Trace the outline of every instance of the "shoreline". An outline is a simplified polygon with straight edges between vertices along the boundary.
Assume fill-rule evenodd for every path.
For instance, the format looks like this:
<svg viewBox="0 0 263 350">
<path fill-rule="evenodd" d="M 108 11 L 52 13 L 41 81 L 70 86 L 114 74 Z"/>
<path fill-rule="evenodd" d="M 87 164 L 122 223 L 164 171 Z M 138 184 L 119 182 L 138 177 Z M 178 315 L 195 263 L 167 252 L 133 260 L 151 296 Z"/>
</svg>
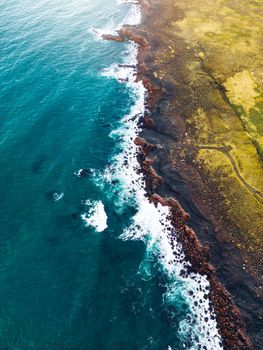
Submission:
<svg viewBox="0 0 263 350">
<path fill-rule="evenodd" d="M 160 79 L 156 78 L 151 62 L 155 53 L 150 46 L 156 46 L 156 39 L 147 32 L 147 20 L 142 27 L 135 29 L 136 34 L 141 34 L 145 40 L 150 40 L 149 44 L 140 48 L 138 57 L 139 67 L 139 79 L 145 81 L 144 85 L 148 92 L 148 103 L 149 111 L 146 115 L 147 121 L 145 128 L 141 133 L 140 138 L 145 138 L 146 143 L 161 144 L 162 150 L 156 151 L 152 149 L 144 154 L 141 164 L 143 170 L 148 180 L 148 188 L 149 198 L 155 192 L 158 197 L 157 201 L 171 207 L 173 224 L 179 230 L 179 238 L 183 246 L 185 254 L 196 270 L 209 276 L 211 288 L 211 299 L 216 310 L 217 318 L 226 349 L 254 349 L 260 349 L 262 339 L 261 335 L 262 329 L 262 298 L 260 294 L 260 283 L 255 275 L 244 267 L 244 261 L 239 252 L 233 245 L 227 245 L 216 238 L 221 229 L 220 223 L 210 221 L 209 214 L 204 206 L 195 206 L 198 201 L 191 203 L 195 197 L 188 196 L 187 189 L 182 191 L 177 189 L 182 186 L 181 181 L 181 173 L 176 173 L 174 181 L 180 184 L 175 191 L 171 183 L 173 179 L 166 164 L 170 162 L 167 155 L 169 148 L 165 150 L 165 142 L 172 142 L 177 141 L 177 135 L 170 132 L 165 133 L 161 132 L 163 122 L 169 125 L 169 120 L 163 121 L 162 111 L 172 98 L 170 82 L 165 87 Z M 181 205 L 188 210 L 195 219 L 189 221 L 195 232 L 186 225 L 184 212 Z M 207 232 L 201 232 L 203 227 L 196 224 L 196 216 L 199 221 L 209 222 L 210 226 Z M 156 16 L 149 16 L 150 10 L 148 5 L 143 17 L 153 23 Z M 180 203 L 173 204 L 168 197 L 176 198 Z M 200 255 L 200 261 L 196 260 L 196 250 Z M 222 265 L 226 267 L 226 271 L 220 272 Z M 254 346 L 249 336 L 253 337 Z M 176 126 L 180 129 L 180 121 Z M 164 155 L 168 159 L 161 160 Z M 231 329 L 234 329 L 235 334 L 231 333 Z M 156 6 L 158 10 L 158 1 Z M 209 260 L 214 267 L 210 265 Z"/>
<path fill-rule="evenodd" d="M 219 333 L 214 308 L 209 297 L 209 282 L 206 275 L 201 275 L 193 270 L 182 249 L 182 245 L 175 234 L 175 228 L 171 223 L 169 205 L 155 205 L 151 202 L 157 198 L 149 198 L 151 184 L 156 188 L 161 181 L 151 166 L 152 162 L 146 159 L 142 162 L 144 169 L 148 171 L 149 177 L 144 176 L 140 160 L 145 152 L 157 149 L 156 145 L 145 144 L 143 140 L 138 137 L 144 125 L 150 128 L 154 127 L 150 114 L 163 92 L 161 88 L 154 86 L 146 76 L 147 70 L 143 65 L 143 61 L 137 58 L 145 53 L 144 49 L 148 49 L 148 43 L 141 35 L 137 35 L 133 30 L 138 26 L 124 25 L 114 34 L 103 34 L 102 39 L 121 43 L 125 42 L 135 44 L 136 60 L 116 65 L 121 69 L 133 69 L 133 75 L 129 77 L 121 74 L 121 78 L 114 74 L 119 81 L 131 85 L 135 84 L 135 90 L 143 90 L 143 95 L 139 99 L 139 105 L 129 113 L 131 125 L 128 139 L 123 135 L 127 143 L 123 154 L 125 159 L 124 164 L 127 171 L 126 177 L 134 180 L 125 181 L 125 187 L 136 194 L 136 200 L 138 207 L 138 213 L 133 218 L 133 224 L 124 231 L 122 237 L 124 239 L 138 239 L 143 240 L 150 234 L 151 240 L 158 245 L 157 258 L 165 272 L 171 279 L 173 284 L 182 284 L 178 291 L 186 301 L 191 313 L 182 322 L 182 328 L 187 327 L 188 323 L 192 321 L 191 334 L 187 334 L 178 327 L 178 335 L 182 332 L 181 336 L 182 346 L 185 347 L 192 342 L 200 348 L 222 349 L 222 339 Z M 115 179 L 124 176 L 123 169 L 119 173 L 118 166 L 111 175 Z M 147 241 L 145 241 L 146 252 L 152 254 L 152 243 L 148 245 Z M 129 165 L 125 166 L 127 159 L 130 159 Z M 152 218 L 151 222 L 147 221 L 148 216 Z M 171 293 L 178 293 L 174 289 Z M 168 291 L 166 297 L 170 298 Z"/>
<path fill-rule="evenodd" d="M 209 262 L 211 252 L 209 245 L 202 245 L 197 235 L 194 230 L 187 226 L 186 222 L 191 217 L 184 210 L 176 199 L 171 198 L 157 194 L 159 185 L 163 181 L 162 177 L 157 174 L 152 164 L 156 163 L 156 159 L 147 158 L 155 150 L 156 146 L 143 139 L 145 131 L 141 131 L 141 136 L 135 140 L 135 144 L 140 147 L 141 151 L 139 159 L 143 172 L 146 176 L 147 190 L 149 201 L 155 204 L 159 203 L 170 208 L 171 214 L 170 220 L 177 233 L 177 237 L 182 244 L 185 255 L 192 265 L 193 271 L 207 276 L 211 288 L 209 296 L 214 306 L 220 334 L 223 340 L 225 349 L 254 349 L 251 340 L 247 334 L 239 309 L 235 305 L 231 296 L 224 286 L 218 280 L 216 274 L 215 269 Z M 145 129 L 151 130 L 155 128 L 155 122 L 152 118 L 152 114 L 155 113 L 161 98 L 165 96 L 165 90 L 161 85 L 157 84 L 145 62 L 145 57 L 147 57 L 149 45 L 145 38 L 138 33 L 136 29 L 124 26 L 119 33 L 120 37 L 133 41 L 139 44 L 138 60 L 138 74 L 137 79 L 142 81 L 144 86 L 148 92 L 147 103 L 147 110 L 143 124 Z M 149 12 L 149 3 L 146 9 L 144 5 L 144 2 L 141 2 L 144 19 Z M 148 75 L 152 75 L 150 79 Z"/>
<path fill-rule="evenodd" d="M 229 286 L 228 280 L 235 276 L 236 271 L 249 285 L 254 284 L 250 280 L 250 276 L 243 271 L 242 259 L 238 256 L 238 251 L 233 252 L 235 247 L 230 247 L 231 253 L 227 258 L 227 264 L 224 260 L 224 245 L 216 238 L 216 231 L 220 229 L 220 222 L 217 228 L 213 222 L 209 222 L 209 238 L 201 232 L 202 226 L 199 221 L 207 221 L 208 214 L 200 202 L 196 208 L 196 198 L 188 196 L 187 189 L 182 193 L 174 190 L 172 182 L 178 182 L 176 177 L 170 176 L 169 169 L 163 169 L 170 161 L 168 156 L 169 150 L 168 143 L 177 141 L 177 135 L 171 131 L 161 132 L 162 114 L 163 105 L 168 104 L 172 97 L 172 88 L 167 81 L 163 82 L 155 76 L 151 62 L 153 54 L 151 46 L 156 45 L 155 38 L 151 37 L 149 42 L 150 35 L 147 31 L 147 22 L 137 27 L 125 25 L 118 31 L 118 35 L 103 36 L 107 40 L 113 40 L 119 42 L 132 41 L 139 45 L 137 81 L 141 81 L 148 92 L 145 116 L 144 120 L 140 120 L 140 125 L 144 126 L 138 137 L 134 140 L 136 145 L 141 151 L 138 160 L 146 179 L 146 190 L 148 194 L 149 201 L 170 208 L 171 214 L 169 218 L 177 232 L 177 237 L 182 245 L 184 253 L 191 264 L 194 272 L 207 276 L 211 288 L 209 297 L 215 309 L 217 321 L 224 344 L 225 349 L 254 349 L 251 340 L 247 333 L 244 320 L 254 307 L 246 304 L 247 310 L 240 310 L 234 305 L 240 301 L 235 293 Z M 152 20 L 149 2 L 141 1 L 143 21 Z M 230 277 L 218 272 L 222 263 L 228 265 L 228 269 L 231 273 Z M 231 265 L 233 261 L 237 266 L 231 271 Z M 229 153 L 230 163 L 236 163 Z M 169 125 L 168 119 L 165 126 Z M 161 158 L 165 157 L 165 163 Z M 240 178 L 242 177 L 236 168 Z M 239 284 L 233 288 L 239 288 Z M 231 296 L 227 290 L 231 290 Z M 178 172 L 179 178 L 182 173 Z M 179 120 L 179 130 L 181 125 Z M 179 187 L 183 187 L 179 182 Z M 189 226 L 185 223 L 189 221 Z M 234 304 L 233 297 L 236 299 Z M 158 9 L 158 0 L 156 5 Z M 190 215 L 185 210 L 189 211 Z"/>
</svg>

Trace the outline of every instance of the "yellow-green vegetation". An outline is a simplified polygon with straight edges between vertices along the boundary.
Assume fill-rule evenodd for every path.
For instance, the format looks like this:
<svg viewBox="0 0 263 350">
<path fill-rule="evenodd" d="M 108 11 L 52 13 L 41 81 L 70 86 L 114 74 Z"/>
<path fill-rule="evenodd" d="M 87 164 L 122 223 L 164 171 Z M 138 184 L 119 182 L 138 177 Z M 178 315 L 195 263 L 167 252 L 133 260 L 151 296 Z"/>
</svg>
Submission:
<svg viewBox="0 0 263 350">
<path fill-rule="evenodd" d="M 172 109 L 179 111 L 185 122 L 184 132 L 180 137 L 181 149 L 186 145 L 183 155 L 187 154 L 188 150 L 195 150 L 195 158 L 192 165 L 201 171 L 202 175 L 217 191 L 223 203 L 225 214 L 235 223 L 236 231 L 229 229 L 223 239 L 234 243 L 241 248 L 244 257 L 255 271 L 262 266 L 263 246 L 263 51 L 263 0 L 257 0 L 168 0 L 169 8 L 163 16 L 166 20 L 165 24 L 159 21 L 152 30 L 159 36 L 164 44 L 155 55 L 155 76 L 175 84 L 176 88 Z"/>
<path fill-rule="evenodd" d="M 201 2 L 194 0 L 187 0 L 185 1 L 177 1 L 177 6 L 184 11 L 184 18 L 173 23 L 175 30 L 179 36 L 183 37 L 192 46 L 201 49 L 198 56 L 206 67 L 217 81 L 225 87 L 226 91 L 226 96 L 239 115 L 244 126 L 258 150 L 259 154 L 263 157 L 263 44 L 263 1 L 258 1 L 248 0 L 244 1 L 228 0 L 205 0 Z"/>
<path fill-rule="evenodd" d="M 206 108 L 199 108 L 188 117 L 188 124 L 194 126 L 192 134 L 194 145 L 198 147 L 197 160 L 211 178 L 215 178 L 229 214 L 240 228 L 238 234 L 232 231 L 229 235 L 229 239 L 251 256 L 254 251 L 263 252 L 263 169 L 262 165 L 263 153 L 263 54 L 262 47 L 263 25 L 263 1 L 207 0 L 202 1 L 194 0 L 177 1 L 177 6 L 183 10 L 183 18 L 173 23 L 174 30 L 178 36 L 183 38 L 189 46 L 195 50 L 200 64 L 194 59 L 186 64 L 191 81 L 200 81 L 200 71 L 206 72 L 221 91 L 221 100 L 213 93 L 206 91 L 214 106 Z M 230 105 L 224 107 L 228 101 Z"/>
<path fill-rule="evenodd" d="M 251 71 L 245 70 L 244 71 L 237 73 L 232 77 L 228 78 L 224 85 L 227 91 L 226 93 L 230 101 L 233 106 L 237 110 L 246 129 L 250 135 L 256 146 L 260 155 L 263 159 L 263 90 L 261 86 L 257 83 Z"/>
</svg>

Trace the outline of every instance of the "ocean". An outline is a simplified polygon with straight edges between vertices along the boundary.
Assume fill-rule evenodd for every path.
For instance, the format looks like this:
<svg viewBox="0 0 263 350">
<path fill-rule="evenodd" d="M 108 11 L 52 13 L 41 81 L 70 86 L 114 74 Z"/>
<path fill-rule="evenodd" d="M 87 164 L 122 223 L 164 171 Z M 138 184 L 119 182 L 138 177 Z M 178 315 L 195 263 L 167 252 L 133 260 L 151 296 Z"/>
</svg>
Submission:
<svg viewBox="0 0 263 350">
<path fill-rule="evenodd" d="M 146 199 L 144 179 L 137 162 L 137 149 L 133 142 L 140 130 L 137 120 L 144 115 L 146 92 L 141 82 L 136 82 L 137 45 L 131 42 L 123 43 L 102 40 L 101 34 L 112 34 L 124 24 L 138 25 L 141 20 L 141 10 L 137 1 L 97 0 L 1 0 L 0 5 L 0 121 L 0 217 L 1 223 L 0 246 L 0 350 L 7 350 L 121 350 L 178 350 L 185 349 L 216 350 L 222 347 L 213 309 L 209 302 L 209 283 L 204 276 L 187 272 L 188 264 L 179 243 L 171 244 L 172 227 L 167 218 L 169 209 L 151 204 Z"/>
</svg>

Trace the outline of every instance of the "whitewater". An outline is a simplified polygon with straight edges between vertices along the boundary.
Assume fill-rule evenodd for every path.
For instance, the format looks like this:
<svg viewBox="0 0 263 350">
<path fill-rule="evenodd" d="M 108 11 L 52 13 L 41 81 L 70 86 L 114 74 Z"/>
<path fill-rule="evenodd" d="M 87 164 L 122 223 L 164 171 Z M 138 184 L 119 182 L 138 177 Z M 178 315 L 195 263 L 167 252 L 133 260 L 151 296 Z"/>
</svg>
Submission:
<svg viewBox="0 0 263 350">
<path fill-rule="evenodd" d="M 213 307 L 209 301 L 210 286 L 205 276 L 188 272 L 189 263 L 176 239 L 176 233 L 169 220 L 169 208 L 151 204 L 147 197 L 145 179 L 137 159 L 141 150 L 133 143 L 141 131 L 140 124 L 147 107 L 147 92 L 141 81 L 137 81 L 138 45 L 130 41 L 119 43 L 102 39 L 103 34 L 114 34 L 125 25 L 140 25 L 143 18 L 139 1 L 103 0 L 5 0 L 0 2 L 0 41 L 1 45 L 0 66 L 0 170 L 0 252 L 0 348 L 7 350 L 109 350 L 218 350 L 222 347 Z"/>
<path fill-rule="evenodd" d="M 119 128 L 111 132 L 111 138 L 121 140 L 122 151 L 112 159 L 112 164 L 101 174 L 96 174 L 94 181 L 103 189 L 109 191 L 108 196 L 114 199 L 108 187 L 117 181 L 121 190 L 117 202 L 114 203 L 121 212 L 126 203 L 137 206 L 137 213 L 133 216 L 131 225 L 125 229 L 119 238 L 125 240 L 141 240 L 145 242 L 146 246 L 145 258 L 142 262 L 138 273 L 147 275 L 151 273 L 148 265 L 152 255 L 158 257 L 162 272 L 168 276 L 167 292 L 163 296 L 163 303 L 172 304 L 182 297 L 189 303 L 190 312 L 185 319 L 180 322 L 179 332 L 185 348 L 193 350 L 198 349 L 216 350 L 223 349 L 221 338 L 218 331 L 214 309 L 209 300 L 209 293 L 210 287 L 207 278 L 197 273 L 188 272 L 190 265 L 183 252 L 181 244 L 176 241 L 174 249 L 172 237 L 176 237 L 176 233 L 169 220 L 169 208 L 150 203 L 147 197 L 145 180 L 138 163 L 138 148 L 133 142 L 140 132 L 139 121 L 144 116 L 147 102 L 147 92 L 141 81 L 136 81 L 137 73 L 136 68 L 130 68 L 138 65 L 137 59 L 139 47 L 136 43 L 130 42 L 126 53 L 121 62 L 115 64 L 103 70 L 102 75 L 110 78 L 114 78 L 121 83 L 125 82 L 132 91 L 134 102 L 129 114 L 123 117 Z M 139 3 L 135 1 L 122 1 L 130 5 L 130 13 L 116 30 L 111 27 L 110 34 L 114 34 L 125 24 L 136 26 L 141 23 L 141 9 Z M 108 28 L 98 31 L 103 34 L 109 34 Z"/>
</svg>

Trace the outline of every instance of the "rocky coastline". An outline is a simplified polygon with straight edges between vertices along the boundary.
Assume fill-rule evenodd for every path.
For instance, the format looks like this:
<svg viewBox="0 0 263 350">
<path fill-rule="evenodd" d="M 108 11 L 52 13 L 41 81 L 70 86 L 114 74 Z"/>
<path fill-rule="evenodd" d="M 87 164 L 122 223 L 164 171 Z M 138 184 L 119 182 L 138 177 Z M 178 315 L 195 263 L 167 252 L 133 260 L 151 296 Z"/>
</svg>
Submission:
<svg viewBox="0 0 263 350">
<path fill-rule="evenodd" d="M 139 66 L 138 79 L 142 80 L 148 92 L 147 105 L 144 127 L 139 140 L 134 141 L 141 147 L 142 155 L 139 160 L 147 180 L 147 184 L 150 201 L 171 207 L 171 220 L 178 233 L 178 237 L 183 246 L 186 255 L 193 267 L 194 271 L 204 274 L 208 277 L 211 287 L 210 298 L 215 308 L 217 320 L 224 343 L 224 349 L 261 349 L 263 340 L 262 334 L 263 318 L 261 284 L 257 274 L 245 267 L 244 261 L 238 248 L 230 241 L 221 240 L 221 234 L 225 229 L 220 221 L 216 220 L 202 200 L 198 198 L 191 184 L 197 182 L 203 186 L 203 181 L 193 167 L 181 165 L 195 152 L 190 148 L 189 155 L 185 156 L 183 160 L 177 157 L 176 170 L 172 169 L 170 155 L 173 149 L 170 145 L 176 143 L 179 149 L 181 140 L 178 136 L 183 128 L 182 118 L 175 116 L 175 127 L 170 127 L 171 117 L 166 118 L 165 114 L 170 114 L 169 107 L 171 101 L 174 97 L 173 89 L 178 88 L 170 82 L 155 76 L 156 65 L 152 64 L 155 53 L 155 48 L 158 44 L 158 39 L 149 33 L 154 20 L 158 21 L 158 13 L 161 9 L 160 2 L 152 1 L 155 6 L 153 10 L 148 2 L 141 2 L 144 13 L 144 22 L 141 28 L 133 28 L 137 42 L 141 34 L 143 44 L 140 48 L 138 58 Z M 211 193 L 215 198 L 215 203 L 210 202 L 211 207 L 216 206 L 220 196 L 216 189 Z M 236 229 L 235 224 L 226 218 L 229 229 Z M 129 28 L 127 38 L 132 39 Z M 122 28 L 122 35 L 125 35 L 126 28 Z M 150 21 L 151 27 L 147 28 Z"/>
<path fill-rule="evenodd" d="M 256 275 L 248 269 L 244 268 L 244 262 L 239 250 L 232 242 L 221 239 L 225 229 L 220 221 L 213 214 L 213 209 L 221 199 L 216 187 L 209 192 L 210 197 L 206 193 L 207 184 L 192 165 L 191 161 L 196 150 L 190 145 L 182 145 L 180 134 L 185 131 L 184 120 L 176 111 L 170 109 L 171 101 L 175 98 L 174 89 L 178 93 L 179 99 L 181 91 L 172 83 L 156 75 L 155 50 L 165 38 L 152 36 L 150 31 L 155 21 L 160 21 L 158 14 L 165 4 L 160 5 L 158 0 L 149 2 L 141 1 L 143 13 L 143 24 L 138 28 L 127 26 L 122 28 L 116 36 L 105 36 L 104 39 L 120 42 L 131 40 L 139 44 L 138 63 L 138 74 L 137 79 L 142 81 L 148 93 L 146 114 L 142 122 L 143 130 L 134 142 L 140 149 L 139 161 L 145 175 L 149 200 L 155 204 L 159 203 L 170 208 L 170 219 L 177 233 L 177 238 L 182 244 L 186 257 L 190 262 L 194 271 L 207 276 L 210 283 L 211 289 L 209 297 L 214 307 L 220 334 L 223 340 L 224 349 L 231 350 L 244 350 L 261 349 L 263 322 L 262 297 Z M 226 217 L 226 226 L 232 230 L 236 229 L 235 224 Z M 184 149 L 183 155 L 174 151 L 174 147 Z M 205 203 L 209 197 L 209 206 Z M 216 86 L 220 90 L 222 86 Z M 173 125 L 170 124 L 173 117 Z M 210 199 L 214 196 L 214 202 Z"/>
<path fill-rule="evenodd" d="M 220 335 L 222 337 L 224 349 L 239 350 L 251 350 L 254 348 L 250 338 L 247 334 L 246 328 L 241 316 L 239 309 L 235 305 L 231 296 L 224 287 L 218 280 L 216 276 L 215 269 L 209 261 L 211 252 L 209 245 L 202 245 L 195 231 L 186 224 L 190 218 L 190 214 L 186 212 L 175 198 L 164 198 L 158 194 L 158 185 L 162 182 L 162 178 L 158 175 L 152 167 L 154 161 L 148 157 L 152 150 L 156 148 L 156 145 L 150 144 L 142 138 L 137 138 L 134 143 L 140 147 L 140 154 L 139 159 L 143 172 L 147 179 L 149 201 L 156 205 L 159 204 L 170 208 L 170 215 L 169 219 L 176 231 L 176 238 L 172 236 L 170 241 L 179 240 L 182 245 L 184 252 L 192 267 L 192 271 L 207 276 L 210 284 L 210 290 L 209 297 L 214 308 Z"/>
</svg>

